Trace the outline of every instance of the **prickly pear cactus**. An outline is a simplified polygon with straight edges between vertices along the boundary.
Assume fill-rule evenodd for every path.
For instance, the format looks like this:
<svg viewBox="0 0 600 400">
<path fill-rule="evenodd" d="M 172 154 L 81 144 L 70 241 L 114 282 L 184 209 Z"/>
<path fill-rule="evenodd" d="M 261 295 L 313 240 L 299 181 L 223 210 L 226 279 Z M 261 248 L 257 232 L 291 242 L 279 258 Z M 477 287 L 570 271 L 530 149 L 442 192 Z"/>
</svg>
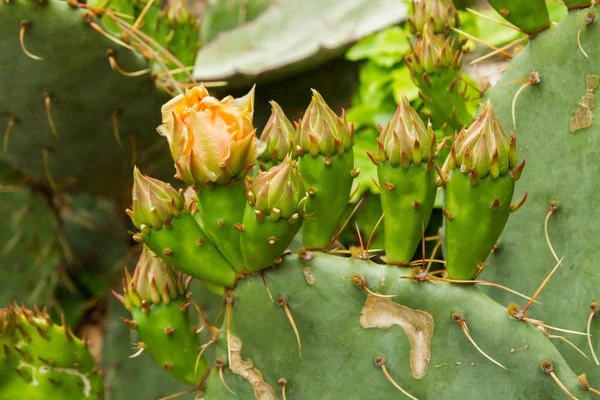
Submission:
<svg viewBox="0 0 600 400">
<path fill-rule="evenodd" d="M 2 346 L 2 356 L 0 360 L 0 398 L 4 400 L 21 398 L 36 399 L 103 399 L 103 385 L 101 376 L 87 347 L 87 338 L 76 338 L 63 320 L 62 325 L 55 325 L 45 311 L 33 311 L 15 305 L 5 309 L 0 309 L 0 342 Z"/>
<path fill-rule="evenodd" d="M 600 172 L 596 160 L 598 152 L 597 139 L 600 127 L 593 103 L 599 75 L 600 46 L 598 40 L 600 28 L 591 16 L 600 10 L 596 8 L 573 10 L 558 24 L 538 34 L 524 50 L 515 56 L 501 81 L 491 90 L 488 95 L 505 127 L 514 131 L 518 139 L 518 152 L 528 163 L 515 190 L 519 192 L 529 191 L 529 199 L 517 218 L 511 218 L 499 242 L 498 251 L 489 259 L 490 263 L 482 277 L 530 294 L 550 272 L 559 258 L 563 261 L 538 298 L 543 305 L 536 310 L 535 317 L 585 332 L 588 328 L 592 337 L 578 336 L 569 337 L 573 343 L 585 352 L 585 358 L 566 343 L 556 340 L 556 345 L 577 374 L 585 372 L 591 385 L 599 386 L 600 372 L 597 360 L 592 354 L 592 348 L 598 355 L 600 329 L 592 301 L 597 301 L 599 276 L 594 259 L 596 247 L 594 238 L 600 234 L 596 217 L 595 199 L 600 188 L 597 177 Z M 502 292 L 489 292 L 496 300 L 505 305 L 510 301 Z M 539 76 L 539 81 L 528 81 L 532 71 Z M 504 84 L 523 78 L 527 78 L 520 83 Z"/>
<path fill-rule="evenodd" d="M 32 180 L 56 191 L 84 191 L 96 193 L 116 193 L 132 184 L 129 179 L 114 179 L 118 176 L 127 176 L 133 165 L 147 166 L 151 159 L 153 165 L 160 170 L 162 149 L 155 148 L 156 139 L 153 133 L 159 116 L 158 107 L 166 100 L 164 92 L 156 87 L 164 79 L 158 76 L 154 83 L 149 70 L 149 64 L 138 50 L 110 35 L 92 10 L 86 10 L 84 5 L 65 1 L 51 0 L 39 3 L 18 0 L 0 3 L 0 51 L 3 67 L 0 79 L 0 123 L 2 135 L 0 160 L 17 167 Z"/>
<path fill-rule="evenodd" d="M 337 202 L 348 202 L 350 187 L 342 186 L 342 178 L 354 177 L 351 163 L 341 163 L 352 147 L 351 131 L 316 92 L 294 138 L 299 160 L 287 159 L 252 178 L 247 172 L 260 156 L 261 144 L 245 135 L 252 130 L 252 98 L 218 100 L 200 86 L 170 101 L 160 133 L 168 139 L 179 177 L 191 186 L 185 193 L 136 171 L 133 207 L 128 213 L 139 230 L 133 237 L 147 246 L 133 277 L 126 273 L 122 294 L 114 294 L 133 314 L 126 323 L 138 333 L 143 349 L 164 369 L 206 399 L 250 398 L 265 399 L 346 398 L 395 398 L 403 394 L 409 398 L 472 399 L 487 397 L 562 399 L 565 395 L 589 399 L 589 392 L 553 344 L 557 332 L 580 334 L 571 322 L 558 327 L 529 316 L 543 307 L 532 298 L 505 287 L 514 303 L 524 297 L 530 301 L 525 308 L 497 303 L 477 288 L 494 282 L 474 280 L 480 269 L 472 261 L 486 259 L 508 216 L 518 170 L 516 142 L 506 134 L 490 103 L 472 125 L 457 136 L 451 158 L 443 169 L 433 167 L 438 148 L 432 133 L 405 100 L 381 135 L 378 155 L 370 155 L 383 171 L 378 184 L 392 195 L 396 189 L 404 207 L 382 196 L 382 209 L 389 214 L 384 229 L 408 226 L 410 230 L 386 237 L 387 260 L 362 249 L 351 252 L 352 257 L 339 257 L 335 242 L 342 222 L 335 215 Z M 387 244 L 401 236 L 408 255 L 423 238 L 437 183 L 445 193 L 449 224 L 462 220 L 463 228 L 445 231 L 446 254 L 453 254 L 447 270 L 429 269 L 441 260 L 404 257 L 399 265 L 385 263 L 397 249 Z M 167 264 L 186 273 L 223 298 L 217 318 L 209 320 L 190 300 L 189 288 Z M 295 232 L 309 223 L 335 235 L 326 241 L 335 245 L 330 254 L 305 248 L 294 255 L 288 250 Z M 211 337 L 200 346 L 185 313 L 196 309 Z M 325 195 L 329 200 L 325 215 L 311 204 L 310 187 L 318 187 L 313 196 Z M 218 197 L 211 209 L 199 203 L 205 192 Z M 486 211 L 501 216 L 480 218 L 482 203 Z M 465 227 L 476 226 L 479 236 L 470 236 Z M 223 215 L 222 205 L 233 211 Z M 210 225 L 221 214 L 221 223 Z M 345 168 L 336 170 L 336 161 Z"/>
</svg>

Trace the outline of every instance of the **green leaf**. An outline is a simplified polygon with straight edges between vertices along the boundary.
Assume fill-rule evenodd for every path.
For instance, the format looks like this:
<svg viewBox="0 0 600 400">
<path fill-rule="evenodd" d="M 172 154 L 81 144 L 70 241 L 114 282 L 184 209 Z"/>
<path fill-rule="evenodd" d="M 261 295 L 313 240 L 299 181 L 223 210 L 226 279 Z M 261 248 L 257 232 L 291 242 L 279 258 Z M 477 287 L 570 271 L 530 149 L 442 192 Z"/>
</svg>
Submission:
<svg viewBox="0 0 600 400">
<path fill-rule="evenodd" d="M 201 49 L 197 56 L 193 75 L 199 80 L 205 81 L 218 80 L 228 80 L 233 86 L 242 86 L 250 82 L 261 81 L 277 78 L 311 68 L 342 54 L 350 44 L 365 36 L 391 25 L 398 23 L 406 18 L 408 7 L 393 0 L 350 0 L 342 2 L 325 2 L 321 0 L 310 0 L 300 1 L 285 0 L 270 7 L 251 23 L 223 33 L 218 38 Z"/>
<path fill-rule="evenodd" d="M 352 61 L 357 61 L 367 59 L 372 61 L 379 66 L 386 67 L 390 67 L 402 61 L 404 55 L 410 51 L 410 47 L 406 38 L 409 34 L 408 30 L 394 26 L 367 37 L 361 40 L 346 53 L 346 58 Z"/>
</svg>

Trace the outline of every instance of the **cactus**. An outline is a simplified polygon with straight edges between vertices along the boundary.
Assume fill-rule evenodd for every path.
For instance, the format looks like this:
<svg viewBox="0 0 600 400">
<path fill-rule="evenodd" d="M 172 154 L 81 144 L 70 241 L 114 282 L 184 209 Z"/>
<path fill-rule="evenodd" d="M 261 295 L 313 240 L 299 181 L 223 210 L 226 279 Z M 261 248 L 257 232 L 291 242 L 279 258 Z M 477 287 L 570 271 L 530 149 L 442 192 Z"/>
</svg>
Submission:
<svg viewBox="0 0 600 400">
<path fill-rule="evenodd" d="M 489 91 L 488 96 L 505 127 L 516 128 L 519 153 L 527 159 L 527 167 L 515 190 L 519 192 L 529 190 L 530 197 L 518 216 L 510 219 L 499 242 L 498 251 L 489 259 L 490 263 L 482 277 L 529 293 L 552 271 L 550 265 L 563 257 L 562 262 L 540 296 L 540 301 L 545 305 L 539 311 L 538 317 L 585 331 L 588 324 L 592 335 L 589 341 L 586 337 L 573 337 L 572 342 L 587 353 L 590 361 L 573 351 L 568 344 L 559 342 L 555 344 L 577 373 L 586 373 L 590 384 L 597 387 L 600 376 L 600 369 L 591 355 L 590 344 L 597 356 L 600 348 L 598 318 L 590 318 L 594 315 L 592 303 L 598 300 L 598 277 L 594 261 L 595 245 L 593 238 L 598 235 L 594 199 L 598 188 L 595 138 L 600 130 L 596 110 L 583 100 L 593 99 L 595 82 L 600 73 L 597 61 L 600 54 L 597 38 L 600 33 L 598 23 L 589 17 L 600 10 L 596 7 L 591 9 L 571 10 L 562 21 L 537 35 L 526 48 L 514 58 L 501 81 Z M 528 77 L 535 71 L 540 77 L 539 82 L 531 86 L 529 79 L 513 84 L 504 84 Z M 500 292 L 489 293 L 503 305 L 511 301 Z M 524 87 L 517 98 L 516 93 L 520 87 Z M 578 32 L 581 45 L 581 50 L 577 44 Z M 556 163 L 563 160 L 568 163 L 561 165 Z"/>
<path fill-rule="evenodd" d="M 169 98 L 157 85 L 176 90 L 171 79 L 160 70 L 150 75 L 150 64 L 135 46 L 152 58 L 158 54 L 154 47 L 133 39 L 127 44 L 109 34 L 92 6 L 65 1 L 51 0 L 38 4 L 19 0 L 0 3 L 0 48 L 5 66 L 0 79 L 0 123 L 3 133 L 0 160 L 19 169 L 29 180 L 55 191 L 60 191 L 116 194 L 131 186 L 131 179 L 114 179 L 126 176 L 134 164 L 157 171 L 164 170 L 168 160 L 163 148 L 156 148 L 157 138 L 151 134 L 159 119 L 158 107 Z M 47 40 L 56 36 L 61 40 Z"/>
<path fill-rule="evenodd" d="M 202 211 L 180 201 L 184 195 L 162 182 L 136 174 L 151 189 L 135 190 L 131 217 L 141 231 L 134 235 L 168 263 L 211 285 L 219 285 L 224 302 L 216 322 L 201 317 L 213 336 L 193 353 L 194 340 L 171 341 L 169 327 L 190 334 L 191 326 L 180 321 L 187 287 L 172 294 L 158 288 L 165 280 L 175 287 L 175 274 L 156 258 L 152 258 L 164 271 L 160 277 L 148 267 L 145 252 L 132 279 L 126 274 L 123 296 L 116 295 L 132 313 L 132 323 L 147 351 L 163 368 L 168 358 L 187 359 L 169 371 L 176 377 L 191 384 L 208 399 L 239 397 L 263 399 L 327 397 L 364 398 L 369 392 L 386 399 L 404 393 L 411 398 L 477 398 L 491 395 L 519 399 L 535 397 L 557 399 L 567 394 L 584 399 L 589 393 L 552 343 L 553 331 L 575 329 L 571 323 L 557 328 L 525 314 L 530 306 L 539 311 L 534 298 L 510 291 L 514 303 L 517 295 L 531 299 L 526 309 L 496 303 L 476 287 L 490 282 L 471 279 L 479 269 L 472 261 L 484 262 L 511 211 L 510 201 L 523 164 L 517 164 L 516 141 L 508 137 L 489 104 L 473 124 L 459 133 L 443 169 L 433 167 L 438 148 L 433 133 L 405 100 L 379 137 L 379 151 L 371 156 L 381 170 L 382 191 L 405 193 L 415 189 L 419 205 L 382 196 L 382 208 L 389 216 L 383 227 L 395 233 L 385 236 L 387 258 L 375 258 L 363 249 L 346 258 L 305 248 L 295 254 L 285 251 L 302 221 L 302 211 L 306 203 L 306 224 L 311 222 L 324 231 L 337 232 L 342 221 L 333 217 L 333 203 L 349 200 L 346 190 L 337 190 L 340 179 L 323 180 L 341 158 L 351 154 L 352 134 L 346 123 L 329 109 L 323 98 L 316 93 L 292 143 L 298 149 L 298 175 L 290 158 L 246 181 L 246 193 L 225 192 L 231 205 L 238 203 L 237 195 L 248 200 L 238 243 L 245 264 L 234 274 L 234 265 L 216 250 L 211 254 L 185 250 L 198 247 L 197 236 L 204 226 Z M 447 270 L 430 272 L 425 259 L 410 262 L 431 213 L 436 186 L 435 172 L 446 196 L 447 218 L 455 211 L 445 230 Z M 222 132 L 190 128 L 187 140 L 193 142 L 195 154 L 202 154 Z M 325 194 L 328 198 L 328 213 L 311 213 L 310 189 L 318 185 L 313 195 Z M 201 165 L 202 159 L 187 169 L 175 164 L 181 177 Z M 244 162 L 226 172 L 232 176 L 245 173 Z M 444 382 L 450 370 L 454 381 L 478 383 L 449 385 Z M 344 379 L 339 370 L 352 365 L 351 379 Z M 394 251 L 403 255 L 399 266 L 384 262 L 395 259 Z M 167 311 L 164 298 L 182 300 Z M 180 342 L 181 347 L 167 353 L 164 346 Z M 478 216 L 485 211 L 499 215 L 480 220 Z M 489 232 L 470 238 L 468 229 Z M 245 131 L 248 126 L 238 123 L 234 136 Z M 221 246 L 205 237 L 203 245 Z M 240 157 L 245 157 L 248 149 L 239 145 Z M 203 352 L 208 346 L 215 351 L 212 357 Z M 342 175 L 350 176 L 351 166 L 345 166 Z M 186 158 L 174 152 L 176 162 Z M 308 201 L 302 198 L 305 189 L 309 194 Z M 151 317 L 161 321 L 149 323 Z"/>
<path fill-rule="evenodd" d="M 47 313 L 39 310 L 34 313 L 29 309 L 15 305 L 5 309 L 0 309 L 0 339 L 3 355 L 0 359 L 0 397 L 4 399 L 29 398 L 34 399 L 50 398 L 73 399 L 103 399 L 103 387 L 101 375 L 87 347 L 87 339 L 75 337 L 63 319 L 61 326 L 54 324 Z"/>
</svg>

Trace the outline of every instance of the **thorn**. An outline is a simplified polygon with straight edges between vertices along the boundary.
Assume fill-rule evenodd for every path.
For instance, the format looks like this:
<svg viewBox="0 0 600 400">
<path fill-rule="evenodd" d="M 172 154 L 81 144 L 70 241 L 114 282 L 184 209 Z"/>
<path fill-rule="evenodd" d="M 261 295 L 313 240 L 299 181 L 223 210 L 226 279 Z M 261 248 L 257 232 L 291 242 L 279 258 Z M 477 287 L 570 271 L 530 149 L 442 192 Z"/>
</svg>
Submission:
<svg viewBox="0 0 600 400">
<path fill-rule="evenodd" d="M 167 336 L 171 336 L 175 331 L 175 328 L 170 327 L 165 329 L 165 332 Z"/>
<path fill-rule="evenodd" d="M 263 272 L 262 271 L 259 273 L 263 281 L 264 285 L 265 288 L 272 303 L 274 303 L 274 300 L 270 290 L 268 286 Z"/>
<path fill-rule="evenodd" d="M 394 185 L 393 184 L 388 182 L 386 178 L 384 178 L 384 185 L 386 189 L 386 190 L 390 191 L 394 189 Z"/>
<path fill-rule="evenodd" d="M 52 360 L 44 358 L 40 356 L 38 356 L 38 358 L 42 363 L 51 367 L 55 365 L 55 362 Z"/>
<path fill-rule="evenodd" d="M 550 200 L 549 210 L 545 218 L 544 225 L 544 232 L 546 241 L 549 248 L 556 261 L 559 262 L 559 259 L 553 247 L 549 237 L 548 228 L 548 224 L 550 216 L 552 216 L 558 209 L 558 204 L 556 200 Z"/>
<path fill-rule="evenodd" d="M 374 234 L 382 221 L 385 215 L 385 213 L 384 211 L 379 219 L 375 225 L 371 233 L 367 242 L 366 250 L 367 252 L 369 251 L 371 242 L 374 235 Z"/>
<path fill-rule="evenodd" d="M 119 130 L 118 119 L 119 114 L 120 114 L 118 110 L 116 110 L 112 112 L 112 117 L 113 131 L 114 137 L 119 147 L 122 147 L 122 143 Z"/>
<path fill-rule="evenodd" d="M 163 364 L 163 368 L 170 371 L 173 367 L 171 363 L 167 362 L 166 362 Z"/>
<path fill-rule="evenodd" d="M 521 93 L 524 89 L 535 84 L 539 83 L 539 74 L 536 76 L 538 76 L 537 81 L 533 78 L 534 74 L 537 74 L 537 72 L 532 72 L 532 73 L 529 80 L 525 83 L 516 91 L 512 101 L 512 105 L 511 105 L 513 124 L 515 130 L 517 129 L 516 125 L 516 121 L 515 108 L 517 99 Z M 536 83 L 531 83 L 534 82 Z"/>
<path fill-rule="evenodd" d="M 199 352 L 195 362 L 194 375 L 195 377 L 197 374 L 198 367 L 199 365 L 199 361 L 201 360 L 203 353 L 205 350 L 207 348 L 212 344 L 216 342 L 216 337 L 213 337 L 211 340 L 200 347 L 200 352 Z"/>
<path fill-rule="evenodd" d="M 345 279 L 353 281 L 359 288 L 364 290 L 369 294 L 377 297 L 384 298 L 392 298 L 398 296 L 396 295 L 385 295 L 378 293 L 374 292 L 368 288 L 366 281 L 366 280 L 362 275 L 358 274 L 354 274 L 353 276 L 343 278 Z"/>
<path fill-rule="evenodd" d="M 279 378 L 277 382 L 280 387 L 282 391 L 282 396 L 283 400 L 286 400 L 286 393 L 287 381 L 286 379 L 282 377 L 283 378 Z"/>
<path fill-rule="evenodd" d="M 564 255 L 557 263 L 541 284 L 533 295 L 532 297 L 527 304 L 522 310 L 522 314 L 525 315 L 528 309 L 529 308 L 540 293 L 561 264 L 561 263 L 564 258 Z"/>
<path fill-rule="evenodd" d="M 66 322 L 66 319 L 64 313 L 61 313 L 61 318 L 62 328 L 64 331 L 65 337 L 67 341 L 67 342 L 71 342 L 73 339 L 73 338 L 69 330 L 69 328 Z"/>
<path fill-rule="evenodd" d="M 194 306 L 199 315 L 203 321 L 203 322 L 207 327 L 211 332 L 213 328 L 213 327 L 208 321 L 204 313 L 200 307 L 195 301 L 193 298 L 191 293 L 188 293 L 186 297 Z M 189 303 L 186 303 L 188 306 L 189 307 Z"/>
<path fill-rule="evenodd" d="M 377 367 L 378 367 L 383 371 L 384 375 L 389 382 L 406 396 L 413 400 L 419 400 L 413 396 L 400 387 L 394 380 L 389 373 L 386 367 L 386 362 L 384 358 L 382 356 L 378 355 L 379 356 L 376 356 L 374 360 Z"/>
<path fill-rule="evenodd" d="M 497 283 L 487 281 L 479 280 L 454 280 L 445 278 L 441 278 L 429 275 L 424 279 L 426 280 L 437 281 L 449 283 L 460 284 L 472 284 L 495 287 L 506 291 L 531 301 L 531 298 L 525 295 L 514 290 L 504 286 Z M 536 304 L 542 304 L 537 301 L 534 301 Z"/>
<path fill-rule="evenodd" d="M 162 252 L 164 256 L 168 257 L 172 255 L 172 251 L 169 249 L 167 248 L 162 251 Z"/>
<path fill-rule="evenodd" d="M 142 354 L 145 348 L 145 346 L 143 342 L 139 342 L 135 345 L 137 350 L 134 354 L 133 354 L 127 357 L 130 358 L 135 358 Z"/>
<path fill-rule="evenodd" d="M 557 339 L 561 340 L 566 343 L 572 347 L 577 351 L 585 358 L 589 360 L 589 359 L 586 354 L 573 343 L 564 337 L 563 336 L 555 335 L 550 334 L 543 326 L 538 326 L 536 327 L 550 339 Z"/>
<path fill-rule="evenodd" d="M 578 399 L 572 395 L 562 383 L 556 375 L 554 366 L 552 362 L 548 360 L 543 360 L 541 363 L 541 368 L 543 372 L 551 376 L 565 394 L 570 398 L 574 400 Z"/>
<path fill-rule="evenodd" d="M 581 386 L 587 391 L 589 391 L 600 396 L 600 391 L 590 386 L 590 385 L 584 372 L 583 374 L 579 375 L 577 379 Z"/>
<path fill-rule="evenodd" d="M 8 121 L 7 127 L 5 130 L 3 138 L 3 152 L 6 153 L 8 152 L 8 147 L 10 135 L 11 132 L 16 120 L 14 116 L 11 116 Z"/>
<path fill-rule="evenodd" d="M 47 118 L 51 131 L 56 138 L 58 138 L 58 135 L 57 130 L 55 124 L 53 120 L 51 109 L 51 97 L 52 97 L 50 92 L 46 92 L 44 93 L 45 101 L 45 106 L 46 110 Z"/>
<path fill-rule="evenodd" d="M 226 331 L 227 347 L 229 367 L 231 368 L 231 356 L 230 335 L 231 315 L 231 311 L 232 305 L 235 299 L 235 296 L 233 292 L 229 291 L 225 296 L 225 300 L 227 304 L 226 315 Z"/>
<path fill-rule="evenodd" d="M 467 338 L 476 349 L 486 358 L 495 364 L 502 368 L 506 370 L 508 369 L 488 355 L 481 349 L 479 347 L 472 338 L 469 333 L 468 326 L 467 328 L 465 316 L 455 311 L 452 315 L 452 319 L 455 323 L 459 324 L 463 332 Z"/>
<path fill-rule="evenodd" d="M 456 28 L 451 28 L 453 31 L 468 38 L 478 43 L 498 52 L 509 59 L 509 60 L 512 59 L 512 55 L 507 52 L 503 50 L 501 50 L 497 47 L 479 38 L 461 30 Z"/>
<path fill-rule="evenodd" d="M 300 335 L 294 320 L 292 316 L 289 308 L 288 303 L 286 298 L 282 296 L 279 296 L 277 300 L 278 305 L 279 305 L 284 308 L 284 310 L 290 322 L 295 333 L 298 345 L 299 357 L 302 358 L 302 349 Z"/>
<path fill-rule="evenodd" d="M 24 41 L 25 33 L 28 27 L 30 27 L 31 23 L 27 20 L 22 20 L 20 24 L 20 31 L 19 35 L 20 45 L 23 51 L 28 57 L 37 61 L 41 61 L 44 59 L 43 58 L 35 55 L 28 51 L 25 45 Z"/>
<path fill-rule="evenodd" d="M 14 368 L 14 371 L 24 379 L 27 381 L 29 381 L 30 378 L 29 375 L 28 375 L 19 369 L 18 368 Z"/>
<path fill-rule="evenodd" d="M 529 36 L 525 36 L 525 37 L 517 39 L 508 44 L 493 51 L 470 62 L 469 65 L 475 65 L 491 57 L 501 53 L 506 50 L 514 46 L 530 39 Z"/>
<path fill-rule="evenodd" d="M 521 33 L 525 33 L 522 30 L 510 24 L 495 19 L 487 15 L 478 12 L 472 9 L 468 8 L 466 8 L 467 11 L 471 13 L 484 19 L 486 19 L 500 25 L 516 31 Z M 507 10 L 502 10 L 498 13 L 505 17 L 509 15 Z"/>
<path fill-rule="evenodd" d="M 351 219 L 362 203 L 363 202 L 363 198 L 361 198 L 357 203 L 353 210 L 349 215 L 343 224 L 337 232 L 333 237 L 326 249 L 330 250 L 333 245 L 337 240 Z"/>
<path fill-rule="evenodd" d="M 41 337 L 46 340 L 48 340 L 48 336 L 47 332 L 42 329 L 39 325 L 36 324 L 34 325 L 40 337 Z"/>
<path fill-rule="evenodd" d="M 217 357 L 215 361 L 215 366 L 218 368 L 219 372 L 219 376 L 221 381 L 224 386 L 229 392 L 235 396 L 237 396 L 235 392 L 227 385 L 224 379 L 223 373 L 223 369 L 225 365 L 225 362 L 222 357 Z M 231 360 L 229 360 L 230 365 L 231 364 Z"/>
<path fill-rule="evenodd" d="M 584 22 L 579 28 L 577 34 L 577 40 L 578 46 L 583 55 L 587 58 L 589 58 L 588 54 L 585 52 L 582 46 L 580 38 L 583 28 L 589 25 L 594 22 L 595 18 L 595 13 L 591 12 L 589 12 Z"/>
<path fill-rule="evenodd" d="M 58 188 L 51 174 L 49 166 L 49 159 L 48 157 L 49 151 L 46 147 L 43 151 L 43 159 L 45 174 L 48 182 L 53 192 L 57 193 L 58 192 Z"/>
<path fill-rule="evenodd" d="M 449 177 L 448 176 L 440 167 L 436 162 L 435 166 L 440 179 L 441 185 L 441 186 L 445 186 L 448 181 Z"/>
<path fill-rule="evenodd" d="M 447 211 L 446 211 L 445 207 L 442 207 L 442 212 L 444 216 L 448 221 L 452 221 L 454 218 L 453 214 L 452 214 Z"/>
<path fill-rule="evenodd" d="M 122 75 L 128 77 L 136 77 L 141 76 L 145 74 L 150 73 L 150 69 L 145 69 L 133 72 L 127 72 L 122 69 L 118 64 L 114 56 L 114 50 L 110 49 L 106 51 L 106 55 L 109 61 L 112 70 L 116 71 Z"/>
<path fill-rule="evenodd" d="M 516 202 L 510 204 L 510 212 L 512 213 L 518 210 L 525 202 L 527 198 L 528 194 L 528 192 L 525 192 L 521 199 Z"/>
<path fill-rule="evenodd" d="M 7 359 L 11 357 L 11 352 L 9 346 L 7 344 L 3 344 L 3 355 L 4 359 Z"/>
<path fill-rule="evenodd" d="M 586 332 L 588 337 L 588 344 L 595 363 L 597 364 L 595 365 L 600 365 L 600 363 L 596 355 L 592 344 L 590 331 L 591 329 L 591 324 L 592 320 L 598 313 L 599 307 L 598 309 L 598 304 L 595 300 L 590 303 L 590 314 L 588 318 L 587 324 L 587 328 Z"/>
</svg>

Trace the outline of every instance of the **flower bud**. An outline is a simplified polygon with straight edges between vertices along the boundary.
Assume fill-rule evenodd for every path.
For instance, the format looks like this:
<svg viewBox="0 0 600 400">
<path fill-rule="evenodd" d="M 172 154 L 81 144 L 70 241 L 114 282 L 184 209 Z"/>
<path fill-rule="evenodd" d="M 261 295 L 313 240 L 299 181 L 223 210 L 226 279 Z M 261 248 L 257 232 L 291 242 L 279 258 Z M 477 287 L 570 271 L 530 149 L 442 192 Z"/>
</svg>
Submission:
<svg viewBox="0 0 600 400">
<path fill-rule="evenodd" d="M 379 157 L 389 161 L 390 165 L 394 166 L 401 165 L 406 169 L 409 163 L 420 164 L 422 160 L 426 161 L 430 156 L 435 158 L 435 136 L 430 126 L 426 128 L 416 111 L 412 108 L 407 98 L 403 96 L 393 117 L 382 130 L 378 140 L 380 152 Z"/>
<path fill-rule="evenodd" d="M 143 175 L 136 166 L 134 170 L 134 181 L 132 195 L 132 209 L 128 212 L 135 226 L 141 229 L 142 224 L 151 227 L 160 228 L 164 222 L 169 220 L 174 216 L 178 216 L 180 211 L 184 208 L 184 200 L 182 194 L 176 190 L 169 184 L 153 178 Z"/>
<path fill-rule="evenodd" d="M 340 119 L 328 106 L 323 98 L 317 91 L 313 89 L 313 98 L 302 119 L 296 135 L 296 143 L 300 152 L 307 153 L 314 157 L 320 154 L 325 155 L 341 155 L 350 150 L 354 143 L 354 134 L 353 129 L 348 125 L 344 113 Z"/>
<path fill-rule="evenodd" d="M 162 107 L 162 123 L 157 129 L 159 134 L 167 138 L 179 178 L 190 184 L 213 183 L 226 184 L 233 179 L 244 176 L 254 164 L 258 155 L 257 140 L 252 124 L 254 96 L 254 88 L 245 96 L 238 99 L 228 96 L 220 100 L 213 98 L 201 84 L 188 90 L 183 94 L 177 96 Z"/>
<path fill-rule="evenodd" d="M 423 33 L 426 27 L 431 30 L 436 34 L 449 34 L 450 29 L 459 25 L 459 14 L 451 0 L 412 0 L 413 13 L 408 20 L 409 26 L 411 33 Z"/>
<path fill-rule="evenodd" d="M 265 149 L 260 159 L 262 162 L 267 163 L 271 162 L 275 165 L 280 163 L 286 156 L 289 153 L 295 154 L 295 150 L 294 141 L 296 132 L 293 126 L 281 108 L 275 101 L 271 101 L 272 111 L 271 115 L 260 137 L 259 145 Z"/>
<path fill-rule="evenodd" d="M 505 175 L 512 169 L 510 164 L 511 150 L 510 141 L 503 128 L 499 119 L 495 116 L 493 107 L 489 101 L 487 105 L 482 107 L 482 112 L 468 129 L 463 128 L 457 137 L 453 146 L 454 150 L 449 157 L 455 157 L 453 163 L 456 167 L 460 167 L 462 172 L 466 173 L 473 169 L 482 180 L 489 174 L 494 179 L 501 175 Z"/>
<path fill-rule="evenodd" d="M 249 202 L 254 202 L 254 206 L 257 211 L 271 216 L 271 220 L 281 218 L 288 219 L 297 213 L 303 215 L 303 205 L 306 201 L 305 197 L 306 193 L 302 177 L 297 170 L 295 164 L 297 163 L 288 156 L 286 156 L 280 165 L 273 167 L 267 172 L 259 172 L 252 182 L 250 190 L 252 195 Z"/>
<path fill-rule="evenodd" d="M 453 41 L 449 38 L 445 39 L 443 36 L 434 34 L 426 24 L 421 35 L 412 47 L 412 54 L 405 57 L 406 66 L 411 70 L 413 76 L 420 76 L 424 73 L 429 74 L 433 74 L 438 73 L 445 69 L 460 69 L 462 61 L 462 57 L 463 53 L 455 48 Z"/>
<path fill-rule="evenodd" d="M 173 268 L 166 264 L 144 245 L 144 247 L 133 276 L 130 282 L 127 274 L 125 298 L 133 305 L 144 300 L 149 304 L 169 303 L 173 300 L 185 294 L 186 290 L 182 274 L 178 277 Z"/>
</svg>

